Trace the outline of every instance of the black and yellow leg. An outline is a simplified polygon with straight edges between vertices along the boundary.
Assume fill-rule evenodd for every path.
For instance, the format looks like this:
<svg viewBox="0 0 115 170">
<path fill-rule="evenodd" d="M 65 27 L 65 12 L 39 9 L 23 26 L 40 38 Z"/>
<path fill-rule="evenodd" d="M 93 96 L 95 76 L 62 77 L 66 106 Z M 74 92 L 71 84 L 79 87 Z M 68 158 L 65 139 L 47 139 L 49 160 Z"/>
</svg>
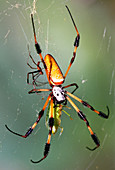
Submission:
<svg viewBox="0 0 115 170">
<path fill-rule="evenodd" d="M 99 139 L 98 139 L 96 135 L 92 130 L 87 119 L 86 120 L 86 116 L 82 113 L 83 112 L 78 109 L 78 108 L 68 96 L 67 95 L 67 99 L 77 112 L 79 117 L 86 123 L 88 129 L 93 140 L 96 145 L 97 146 L 92 149 L 88 147 L 85 147 L 88 149 L 92 151 L 99 147 L 100 145 Z"/>
<path fill-rule="evenodd" d="M 31 134 L 33 130 L 36 126 L 40 120 L 44 113 L 44 109 L 45 110 L 48 103 L 51 97 L 51 95 L 49 95 L 43 107 L 43 108 L 39 113 L 39 115 L 36 121 L 27 131 L 25 135 L 22 135 L 15 132 L 10 129 L 9 128 L 6 124 L 5 127 L 12 133 L 16 135 L 21 137 L 26 138 Z"/>
<path fill-rule="evenodd" d="M 49 132 L 47 142 L 45 145 L 44 153 L 44 157 L 38 161 L 35 161 L 31 160 L 32 163 L 38 163 L 45 159 L 47 156 L 49 152 L 50 148 L 50 143 L 51 139 L 52 129 L 54 124 L 54 120 L 53 107 L 53 99 L 51 99 L 51 104 L 50 102 L 51 106 L 51 115 L 48 116 L 50 116 L 49 119 Z"/>
<path fill-rule="evenodd" d="M 39 93 L 45 91 L 43 92 L 50 91 L 52 90 L 50 89 L 33 89 L 27 93 L 30 93 L 28 94 L 35 93 Z"/>
<path fill-rule="evenodd" d="M 64 76 L 65 79 L 67 75 L 70 69 L 70 68 L 74 61 L 76 56 L 76 52 L 79 45 L 80 36 L 77 28 L 71 13 L 68 7 L 66 5 L 66 7 L 68 11 L 74 26 L 77 34 L 76 39 L 75 37 L 74 48 L 73 57 L 71 58 L 70 63 L 66 72 Z"/>
<path fill-rule="evenodd" d="M 86 102 L 77 97 L 69 92 L 66 92 L 67 94 L 73 98 L 81 103 L 85 106 L 89 108 L 93 111 L 95 112 L 100 116 L 107 119 L 109 116 L 109 109 L 107 105 L 107 109 L 108 113 L 107 115 L 104 113 L 100 111 L 95 110 L 93 107 Z"/>
<path fill-rule="evenodd" d="M 42 52 L 40 48 L 40 46 L 37 41 L 36 37 L 35 26 L 34 25 L 33 14 L 31 14 L 31 17 L 33 29 L 34 34 L 35 46 L 37 53 L 37 55 L 38 53 L 44 66 L 45 70 L 47 70 L 47 68 L 41 53 Z"/>
</svg>

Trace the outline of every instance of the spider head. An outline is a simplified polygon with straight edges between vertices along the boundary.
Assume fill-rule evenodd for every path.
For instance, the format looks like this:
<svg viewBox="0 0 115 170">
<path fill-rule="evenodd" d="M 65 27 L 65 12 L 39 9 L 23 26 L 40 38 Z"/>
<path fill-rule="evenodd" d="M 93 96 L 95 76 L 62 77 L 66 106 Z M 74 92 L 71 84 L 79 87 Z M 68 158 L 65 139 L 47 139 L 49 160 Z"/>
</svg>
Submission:
<svg viewBox="0 0 115 170">
<path fill-rule="evenodd" d="M 66 99 L 65 92 L 62 87 L 63 86 L 54 86 L 52 90 L 53 91 L 53 95 L 55 98 L 58 104 L 59 103 L 63 103 Z"/>
</svg>

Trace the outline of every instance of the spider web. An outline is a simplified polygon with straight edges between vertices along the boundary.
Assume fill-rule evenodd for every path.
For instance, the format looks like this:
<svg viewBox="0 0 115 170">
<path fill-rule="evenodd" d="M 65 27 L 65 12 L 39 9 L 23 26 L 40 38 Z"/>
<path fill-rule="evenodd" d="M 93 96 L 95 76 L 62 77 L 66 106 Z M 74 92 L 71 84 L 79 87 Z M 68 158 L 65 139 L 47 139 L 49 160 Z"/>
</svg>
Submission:
<svg viewBox="0 0 115 170">
<path fill-rule="evenodd" d="M 114 16 L 114 1 L 108 2 L 92 0 L 83 1 L 67 0 L 49 0 L 45 1 L 41 0 L 11 0 L 1 2 L 0 11 L 0 28 L 1 32 L 0 39 L 0 48 L 1 52 L 0 57 L 0 125 L 0 169 L 7 170 L 14 169 L 18 170 L 55 169 L 64 169 L 87 170 L 98 169 L 102 170 L 111 169 L 115 169 L 115 147 L 114 149 L 115 137 L 114 133 L 115 127 L 114 123 L 115 117 L 114 113 L 115 97 L 115 75 L 114 46 L 115 42 L 114 29 L 114 24 L 113 20 Z M 54 136 L 52 136 L 51 149 L 49 154 L 46 160 L 40 164 L 36 166 L 30 163 L 31 158 L 38 160 L 43 156 L 44 148 L 48 133 L 47 129 L 45 126 L 45 114 L 39 125 L 28 139 L 25 140 L 11 134 L 6 130 L 4 125 L 6 124 L 14 131 L 24 134 L 36 119 L 39 112 L 42 108 L 47 97 L 48 93 L 29 95 L 28 91 L 32 89 L 33 85 L 28 85 L 26 79 L 27 73 L 32 70 L 27 66 L 28 58 L 31 65 L 27 47 L 28 44 L 32 56 L 36 62 L 41 59 L 37 55 L 34 46 L 34 39 L 32 30 L 30 14 L 33 13 L 34 17 L 37 37 L 42 49 L 43 57 L 48 53 L 53 55 L 57 61 L 63 73 L 65 73 L 73 52 L 73 44 L 75 36 L 75 31 L 64 5 L 68 5 L 71 11 L 79 30 L 81 37 L 76 59 L 66 79 L 65 84 L 69 84 L 74 82 L 78 84 L 79 88 L 74 94 L 83 99 L 99 110 L 101 110 L 106 113 L 105 105 L 109 105 L 111 116 L 108 120 L 102 119 L 78 103 L 74 101 L 87 117 L 92 128 L 100 140 L 101 144 L 100 148 L 94 152 L 90 152 L 85 149 L 85 146 L 94 146 L 94 144 L 83 121 L 80 120 L 75 112 L 69 104 L 68 105 L 71 109 L 65 109 L 71 116 L 73 118 L 72 122 L 65 113 L 62 116 L 62 122 L 61 126 L 65 129 L 63 133 L 59 138 L 59 132 Z M 47 80 L 44 71 L 44 75 L 39 77 L 39 82 L 47 82 Z M 49 88 L 48 83 L 39 88 Z"/>
</svg>

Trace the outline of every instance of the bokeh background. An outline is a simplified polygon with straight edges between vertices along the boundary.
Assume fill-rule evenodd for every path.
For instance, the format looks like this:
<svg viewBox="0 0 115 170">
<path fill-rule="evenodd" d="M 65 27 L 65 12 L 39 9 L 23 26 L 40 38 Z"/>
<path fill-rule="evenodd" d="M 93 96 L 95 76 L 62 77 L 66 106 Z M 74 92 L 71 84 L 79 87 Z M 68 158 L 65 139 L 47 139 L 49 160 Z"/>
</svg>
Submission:
<svg viewBox="0 0 115 170">
<path fill-rule="evenodd" d="M 25 1 L 21 0 L 10 0 L 6 1 L 0 0 L 0 169 L 3 170 L 57 170 L 102 170 L 115 169 L 115 83 L 115 61 L 114 57 L 115 53 L 115 0 L 110 0 L 49 0 L 45 1 L 41 0 L 34 1 L 30 0 Z M 37 117 L 38 113 L 42 108 L 48 94 L 47 92 L 40 95 L 35 94 L 29 95 L 28 91 L 32 89 L 33 85 L 28 85 L 26 81 L 26 75 L 31 69 L 27 66 L 28 56 L 27 44 L 28 44 L 32 55 L 36 62 L 39 60 L 34 47 L 34 42 L 30 16 L 30 12 L 34 11 L 34 17 L 37 36 L 43 52 L 42 53 L 44 57 L 49 52 L 55 57 L 61 68 L 63 73 L 65 73 L 74 49 L 73 46 L 74 40 L 76 33 L 65 6 L 67 4 L 71 11 L 79 31 L 81 37 L 76 59 L 69 73 L 65 82 L 65 85 L 74 82 L 78 84 L 79 88 L 74 94 L 89 103 L 97 109 L 107 113 L 106 106 L 107 104 L 110 109 L 110 116 L 108 120 L 103 119 L 91 111 L 75 101 L 77 105 L 84 113 L 89 121 L 92 128 L 100 140 L 102 146 L 93 152 L 91 152 L 84 147 L 89 146 L 93 148 L 95 146 L 91 138 L 84 122 L 78 118 L 77 114 L 72 107 L 68 104 L 71 109 L 64 109 L 70 114 L 73 120 L 70 120 L 68 116 L 63 113 L 61 125 L 64 129 L 63 135 L 59 136 L 60 131 L 59 130 L 55 136 L 52 136 L 51 147 L 48 157 L 42 162 L 36 165 L 31 163 L 29 159 L 38 160 L 43 157 L 44 147 L 47 139 L 48 131 L 45 125 L 45 114 L 38 126 L 30 136 L 26 139 L 21 138 L 10 133 L 5 127 L 5 123 L 13 130 L 20 133 L 25 134 L 26 130 L 33 124 Z M 40 77 L 40 81 L 47 81 L 45 74 L 44 76 Z M 48 83 L 41 88 L 49 88 Z M 31 60 L 28 61 L 31 65 Z M 71 91 L 73 89 L 67 89 Z"/>
</svg>

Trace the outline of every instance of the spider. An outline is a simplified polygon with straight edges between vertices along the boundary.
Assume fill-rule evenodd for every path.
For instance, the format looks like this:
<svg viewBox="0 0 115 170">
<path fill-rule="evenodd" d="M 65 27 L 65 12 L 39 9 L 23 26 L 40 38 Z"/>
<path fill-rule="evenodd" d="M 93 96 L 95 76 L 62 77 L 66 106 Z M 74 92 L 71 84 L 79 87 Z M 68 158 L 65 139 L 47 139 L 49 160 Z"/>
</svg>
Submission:
<svg viewBox="0 0 115 170">
<path fill-rule="evenodd" d="M 54 125 L 56 128 L 55 121 L 55 114 L 57 115 L 59 108 L 65 106 L 63 105 L 67 105 L 67 101 L 70 103 L 78 114 L 79 118 L 83 120 L 85 122 L 88 129 L 93 140 L 96 145 L 94 148 L 85 147 L 88 149 L 92 151 L 99 147 L 100 146 L 100 142 L 98 138 L 91 128 L 87 119 L 85 115 L 74 103 L 71 99 L 72 98 L 76 100 L 96 113 L 100 116 L 107 119 L 109 116 L 109 109 L 107 105 L 107 109 L 108 113 L 107 115 L 104 113 L 100 111 L 95 110 L 94 107 L 93 107 L 86 102 L 82 100 L 74 95 L 73 94 L 78 87 L 79 86 L 75 83 L 70 84 L 65 86 L 62 86 L 69 71 L 74 61 L 76 56 L 76 52 L 79 45 L 80 35 L 77 28 L 71 13 L 68 7 L 69 6 L 65 6 L 69 14 L 77 34 L 76 38 L 75 38 L 73 55 L 71 59 L 65 75 L 62 74 L 61 70 L 53 56 L 51 54 L 47 54 L 43 59 L 42 54 L 42 52 L 40 46 L 37 41 L 34 23 L 33 16 L 33 14 L 31 14 L 32 25 L 33 29 L 35 44 L 35 46 L 37 53 L 40 57 L 41 61 L 43 64 L 47 77 L 49 84 L 51 88 L 49 89 L 37 89 L 35 88 L 28 92 L 29 94 L 31 93 L 50 92 L 42 109 L 39 113 L 38 117 L 36 121 L 27 131 L 24 136 L 13 131 L 6 125 L 5 125 L 8 130 L 12 133 L 21 137 L 26 138 L 30 135 L 44 114 L 44 112 L 49 102 L 50 102 L 50 106 L 49 104 L 50 110 L 48 111 L 49 121 L 49 131 L 47 141 L 45 145 L 43 157 L 38 161 L 35 161 L 31 160 L 32 163 L 38 163 L 45 159 L 48 155 L 50 149 L 50 145 L 51 137 L 52 133 L 55 133 L 53 129 Z M 74 86 L 75 86 L 75 88 L 71 93 L 65 90 L 66 88 Z M 42 69 L 40 69 L 39 64 L 38 62 L 37 67 L 38 68 L 37 72 L 42 74 Z M 59 121 L 57 127 L 59 127 L 60 126 L 60 122 Z M 57 117 L 60 119 L 61 114 Z M 29 74 L 34 74 L 32 73 L 31 73 Z M 33 80 L 34 82 L 34 77 Z"/>
</svg>

